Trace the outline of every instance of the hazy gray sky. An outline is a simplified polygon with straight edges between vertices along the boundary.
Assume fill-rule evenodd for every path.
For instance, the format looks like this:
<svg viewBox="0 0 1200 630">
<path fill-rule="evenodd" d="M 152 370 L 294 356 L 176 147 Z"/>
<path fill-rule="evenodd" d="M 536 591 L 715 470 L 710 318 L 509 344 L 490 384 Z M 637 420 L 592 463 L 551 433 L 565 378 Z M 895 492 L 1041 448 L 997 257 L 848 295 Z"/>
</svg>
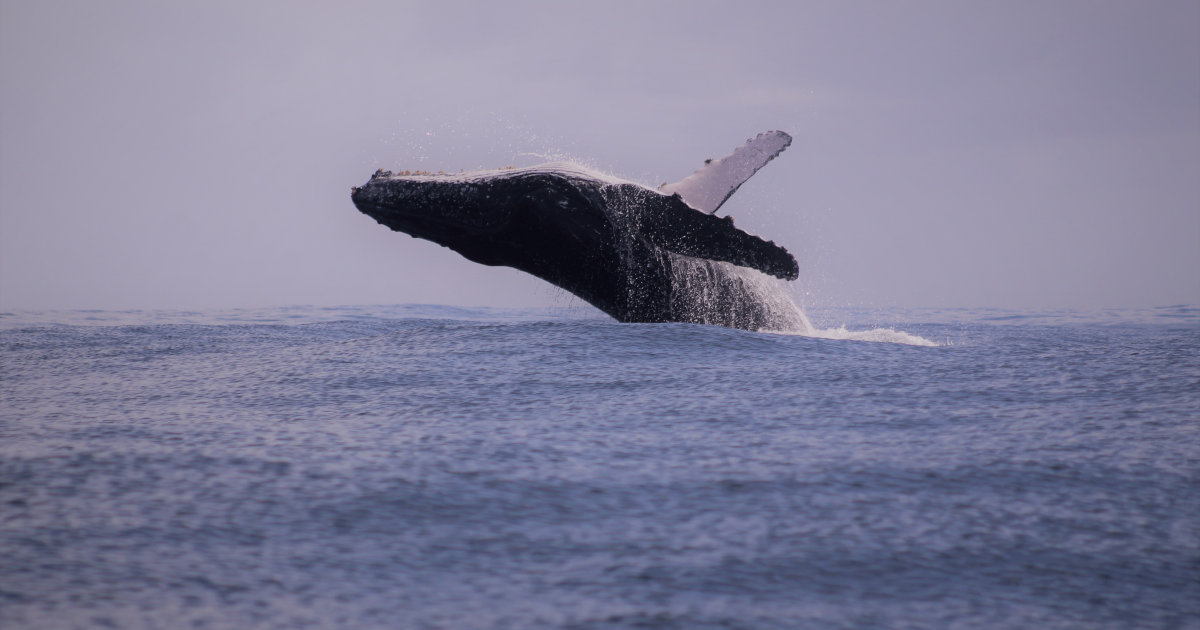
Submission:
<svg viewBox="0 0 1200 630">
<path fill-rule="evenodd" d="M 378 167 L 467 168 L 536 163 L 563 155 L 644 184 L 675 181 L 762 131 L 781 128 L 796 137 L 792 147 L 754 177 L 722 208 L 747 229 L 783 244 L 798 255 L 805 301 L 818 305 L 1056 307 L 1094 308 L 1200 303 L 1200 2 L 596 2 L 338 2 L 3 2 L 0 14 L 0 308 L 200 308 L 299 304 L 428 303 L 507 306 L 547 304 L 562 297 L 547 284 L 513 270 L 481 267 L 435 245 L 390 232 L 354 210 L 348 192 Z"/>
</svg>

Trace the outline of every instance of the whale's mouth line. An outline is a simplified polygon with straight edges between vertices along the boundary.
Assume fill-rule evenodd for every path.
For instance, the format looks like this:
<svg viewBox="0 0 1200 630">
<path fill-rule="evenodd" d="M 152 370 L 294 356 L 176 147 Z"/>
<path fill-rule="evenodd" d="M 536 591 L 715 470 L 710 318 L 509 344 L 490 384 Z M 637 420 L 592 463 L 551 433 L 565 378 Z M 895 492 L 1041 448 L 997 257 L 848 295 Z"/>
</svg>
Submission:
<svg viewBox="0 0 1200 630">
<path fill-rule="evenodd" d="M 359 210 L 383 222 L 391 223 L 391 218 L 434 224 L 429 227 L 442 226 L 469 231 L 475 234 L 486 234 L 498 232 L 509 225 L 512 219 L 512 212 L 506 213 L 501 221 L 484 225 L 476 225 L 466 222 L 448 219 L 433 213 L 417 212 L 399 209 L 394 207 L 385 207 L 379 204 L 365 202 L 358 206 Z"/>
<path fill-rule="evenodd" d="M 384 174 L 391 177 L 415 177 L 419 176 L 428 177 L 440 177 L 466 175 L 485 173 L 495 173 L 506 172 L 521 169 L 537 168 L 535 167 L 525 167 L 507 166 L 493 169 L 471 169 L 461 168 L 459 172 L 447 171 L 440 169 L 436 172 L 425 170 L 421 170 L 401 169 L 394 172 L 390 171 L 384 171 Z"/>
</svg>

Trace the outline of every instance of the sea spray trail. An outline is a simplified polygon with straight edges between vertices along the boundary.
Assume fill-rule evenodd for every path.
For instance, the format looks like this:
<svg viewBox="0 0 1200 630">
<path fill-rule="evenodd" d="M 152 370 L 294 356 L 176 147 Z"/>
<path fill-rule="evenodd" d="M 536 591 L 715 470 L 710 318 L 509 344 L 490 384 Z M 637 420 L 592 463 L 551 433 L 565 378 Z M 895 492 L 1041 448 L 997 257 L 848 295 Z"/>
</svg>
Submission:
<svg viewBox="0 0 1200 630">
<path fill-rule="evenodd" d="M 693 324 L 619 324 L 588 309 L 506 310 L 415 305 L 185 312 L 0 313 L 0 597 L 0 627 L 409 628 L 775 628 L 815 627 L 1190 628 L 1200 619 L 1200 499 L 1194 491 L 1200 475 L 1200 324 L 1195 307 L 1094 314 L 1049 314 L 984 311 L 811 311 L 816 335 L 845 323 L 850 335 L 885 328 L 949 344 L 934 348 L 753 332 Z"/>
<path fill-rule="evenodd" d="M 902 344 L 920 346 L 936 346 L 943 345 L 919 336 L 887 328 L 876 328 L 868 330 L 849 331 L 844 326 L 838 328 L 820 329 L 814 328 L 809 331 L 801 333 L 792 333 L 811 337 L 834 340 L 844 340 Z"/>
<path fill-rule="evenodd" d="M 794 301 L 782 282 L 753 270 L 725 263 L 716 263 L 673 255 L 672 278 L 673 299 L 681 303 L 674 308 L 693 311 L 693 320 L 717 322 L 727 320 L 720 312 L 738 309 L 737 305 L 730 304 L 730 299 L 746 299 L 755 301 L 756 309 L 764 313 L 761 331 L 831 339 L 893 343 L 924 346 L 941 345 L 921 337 L 889 328 L 876 328 L 850 331 L 844 327 L 819 329 L 814 327 L 805 313 Z M 719 288 L 735 283 L 740 289 L 732 296 Z M 721 280 L 714 280 L 713 275 L 722 275 Z"/>
</svg>

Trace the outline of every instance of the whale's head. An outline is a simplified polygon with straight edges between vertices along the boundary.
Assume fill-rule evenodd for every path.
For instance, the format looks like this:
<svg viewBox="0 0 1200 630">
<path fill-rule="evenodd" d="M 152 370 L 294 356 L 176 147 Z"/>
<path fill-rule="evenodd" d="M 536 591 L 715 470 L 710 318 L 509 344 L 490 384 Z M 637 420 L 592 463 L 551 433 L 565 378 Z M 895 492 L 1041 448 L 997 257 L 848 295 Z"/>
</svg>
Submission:
<svg viewBox="0 0 1200 630">
<path fill-rule="evenodd" d="M 431 241 L 454 250 L 471 260 L 484 264 L 523 267 L 520 261 L 530 257 L 536 258 L 546 240 L 562 243 L 594 240 L 606 219 L 582 193 L 587 173 L 555 164 L 519 169 L 512 168 L 453 174 L 404 171 L 397 173 L 378 170 L 365 185 L 352 188 L 352 200 L 358 210 L 393 230 Z M 576 210 L 568 215 L 562 211 L 568 206 Z"/>
<path fill-rule="evenodd" d="M 352 188 L 352 201 L 359 210 L 394 230 L 439 242 L 453 236 L 467 237 L 474 234 L 501 229 L 511 218 L 514 187 L 494 178 L 466 177 L 452 175 L 403 172 L 399 174 L 380 170 L 364 186 Z"/>
</svg>

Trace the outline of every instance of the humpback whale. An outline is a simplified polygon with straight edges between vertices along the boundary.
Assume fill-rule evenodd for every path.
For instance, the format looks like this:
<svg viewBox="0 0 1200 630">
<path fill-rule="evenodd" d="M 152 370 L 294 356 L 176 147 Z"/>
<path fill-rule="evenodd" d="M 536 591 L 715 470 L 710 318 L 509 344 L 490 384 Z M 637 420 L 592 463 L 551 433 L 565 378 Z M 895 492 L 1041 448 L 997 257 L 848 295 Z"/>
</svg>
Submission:
<svg viewBox="0 0 1200 630">
<path fill-rule="evenodd" d="M 757 136 L 724 158 L 706 161 L 693 175 L 657 190 L 568 163 L 550 163 L 532 167 L 456 173 L 378 170 L 365 185 L 351 189 L 355 208 L 392 230 L 437 243 L 483 265 L 513 267 L 559 286 L 621 322 L 691 322 L 754 330 L 793 330 L 809 328 L 805 316 L 768 276 L 792 281 L 798 277 L 798 262 L 785 248 L 736 228 L 731 217 L 717 217 L 714 213 L 744 182 L 791 143 L 790 135 L 774 130 Z"/>
</svg>

